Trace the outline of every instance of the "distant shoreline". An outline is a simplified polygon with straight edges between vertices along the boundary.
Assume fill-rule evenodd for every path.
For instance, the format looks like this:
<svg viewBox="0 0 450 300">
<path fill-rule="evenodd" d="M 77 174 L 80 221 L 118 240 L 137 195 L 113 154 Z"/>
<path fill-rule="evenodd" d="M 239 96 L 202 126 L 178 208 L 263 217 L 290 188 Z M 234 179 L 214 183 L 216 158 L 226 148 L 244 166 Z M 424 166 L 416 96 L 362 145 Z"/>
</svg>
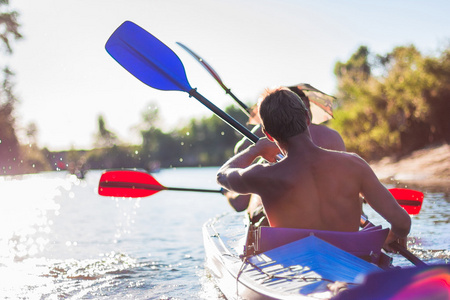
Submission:
<svg viewBox="0 0 450 300">
<path fill-rule="evenodd" d="M 421 185 L 426 186 L 440 186 L 450 189 L 450 144 L 439 144 L 430 146 L 416 151 L 398 160 L 391 157 L 386 157 L 378 161 L 369 162 L 372 168 L 380 180 L 384 182 L 391 181 Z"/>
</svg>

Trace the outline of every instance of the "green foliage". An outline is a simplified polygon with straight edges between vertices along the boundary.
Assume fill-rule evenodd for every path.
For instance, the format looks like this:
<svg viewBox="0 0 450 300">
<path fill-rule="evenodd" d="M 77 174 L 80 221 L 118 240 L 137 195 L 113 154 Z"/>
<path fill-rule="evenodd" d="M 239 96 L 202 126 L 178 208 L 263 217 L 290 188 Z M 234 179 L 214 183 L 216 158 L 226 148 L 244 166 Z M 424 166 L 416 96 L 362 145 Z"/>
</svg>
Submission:
<svg viewBox="0 0 450 300">
<path fill-rule="evenodd" d="M 335 112 L 335 117 L 330 126 L 339 131 L 344 139 L 347 149 L 358 153 L 367 159 L 375 159 L 392 154 L 402 155 L 434 142 L 450 141 L 449 132 L 449 123 L 446 116 L 449 110 L 450 72 L 450 61 L 449 50 L 444 51 L 440 57 L 425 57 L 414 46 L 398 47 L 386 55 L 373 55 L 364 47 L 360 47 L 357 51 L 346 63 L 338 62 L 335 67 L 335 73 L 338 79 L 340 106 Z"/>
<path fill-rule="evenodd" d="M 235 144 L 239 139 L 240 137 L 236 131 L 223 121 L 215 116 L 214 116 L 200 120 L 192 120 L 189 126 L 183 130 L 184 136 L 184 156 L 190 159 L 186 162 L 191 165 L 218 165 L 222 163 L 227 159 L 233 155 L 233 149 Z M 225 111 L 231 115 L 237 115 L 238 112 L 234 107 L 230 107 Z"/>
<path fill-rule="evenodd" d="M 111 146 L 95 149 L 86 153 L 86 165 L 93 169 L 137 168 L 152 171 L 155 166 L 164 168 L 177 167 L 190 167 L 219 165 L 233 155 L 234 144 L 242 137 L 238 133 L 222 120 L 215 116 L 198 120 L 193 119 L 184 127 L 167 134 L 154 125 L 159 118 L 157 109 L 153 103 L 142 115 L 142 121 L 139 125 L 142 141 L 142 145 L 130 146 L 119 146 L 115 144 Z M 239 110 L 232 106 L 226 109 L 227 113 L 236 118 L 240 123 L 245 123 L 247 117 Z M 99 127 L 99 133 L 107 127 L 103 121 Z M 102 134 L 97 134 L 98 139 L 103 139 Z M 109 131 L 109 135 L 115 135 Z"/>
<path fill-rule="evenodd" d="M 154 161 L 158 161 L 162 167 L 204 166 L 219 165 L 232 155 L 232 150 L 235 144 L 240 137 L 231 127 L 215 116 L 198 120 L 192 119 L 189 124 L 185 127 L 168 134 L 164 133 L 158 128 L 147 126 L 148 129 L 141 131 L 143 142 L 141 152 L 144 164 L 139 167 L 146 168 Z M 245 122 L 245 116 L 237 109 L 232 106 L 226 109 L 227 113 L 236 118 L 240 122 Z"/>
<path fill-rule="evenodd" d="M 129 168 L 139 168 L 140 163 L 139 148 L 138 146 L 119 146 L 115 145 L 109 148 L 103 148 L 95 149 L 91 151 L 87 154 L 86 163 L 91 169 L 106 169 Z"/>
</svg>

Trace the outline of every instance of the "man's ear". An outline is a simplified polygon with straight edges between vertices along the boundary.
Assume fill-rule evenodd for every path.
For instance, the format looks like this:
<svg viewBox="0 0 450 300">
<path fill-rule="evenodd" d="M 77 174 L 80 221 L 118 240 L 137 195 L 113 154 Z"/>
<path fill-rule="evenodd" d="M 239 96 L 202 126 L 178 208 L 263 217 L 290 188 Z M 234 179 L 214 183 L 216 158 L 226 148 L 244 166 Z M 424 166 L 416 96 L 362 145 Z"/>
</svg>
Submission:
<svg viewBox="0 0 450 300">
<path fill-rule="evenodd" d="M 266 130 L 263 128 L 263 130 L 262 128 L 263 132 L 266 136 L 271 142 L 275 142 L 274 141 L 273 137 L 270 136 L 270 134 L 268 134 Z"/>
<path fill-rule="evenodd" d="M 307 116 L 306 120 L 307 122 L 307 126 L 310 126 L 312 121 L 311 122 L 311 118 L 308 110 L 306 113 L 306 118 Z"/>
</svg>

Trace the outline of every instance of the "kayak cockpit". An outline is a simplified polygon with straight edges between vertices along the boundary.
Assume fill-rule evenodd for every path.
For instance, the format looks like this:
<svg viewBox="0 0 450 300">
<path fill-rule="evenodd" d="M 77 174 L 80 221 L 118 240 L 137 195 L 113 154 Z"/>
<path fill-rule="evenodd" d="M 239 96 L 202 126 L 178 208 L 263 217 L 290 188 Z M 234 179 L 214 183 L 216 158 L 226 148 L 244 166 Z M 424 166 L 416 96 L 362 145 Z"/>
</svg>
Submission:
<svg viewBox="0 0 450 300">
<path fill-rule="evenodd" d="M 347 252 L 385 269 L 391 267 L 392 259 L 381 251 L 384 242 L 389 232 L 389 229 L 384 229 L 380 226 L 365 228 L 357 232 L 343 232 L 305 229 L 287 228 L 278 228 L 263 226 L 255 226 L 249 224 L 245 256 L 256 255 L 310 236 L 314 236 Z"/>
</svg>

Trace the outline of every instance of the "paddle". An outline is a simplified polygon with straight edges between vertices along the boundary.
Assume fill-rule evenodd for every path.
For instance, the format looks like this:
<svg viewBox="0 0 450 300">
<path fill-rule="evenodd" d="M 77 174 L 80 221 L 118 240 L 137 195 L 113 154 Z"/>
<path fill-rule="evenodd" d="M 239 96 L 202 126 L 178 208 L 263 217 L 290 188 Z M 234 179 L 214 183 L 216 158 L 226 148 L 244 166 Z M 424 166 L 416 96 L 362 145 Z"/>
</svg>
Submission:
<svg viewBox="0 0 450 300">
<path fill-rule="evenodd" d="M 160 184 L 153 176 L 148 173 L 132 170 L 107 170 L 101 176 L 98 191 L 99 195 L 103 196 L 122 197 L 131 197 L 136 198 L 149 196 L 163 190 L 199 192 L 221 193 L 221 190 L 196 189 L 190 188 L 183 188 L 167 187 Z"/>
<path fill-rule="evenodd" d="M 184 67 L 181 61 L 173 51 L 155 37 L 137 25 L 129 21 L 126 21 L 118 27 L 108 40 L 105 46 L 106 50 L 116 61 L 137 78 L 144 83 L 156 89 L 165 90 L 183 91 L 195 98 L 209 109 L 215 114 L 254 143 L 258 142 L 258 137 L 233 118 L 221 110 L 191 87 L 187 79 Z"/>
<path fill-rule="evenodd" d="M 207 62 L 194 52 L 186 46 L 179 42 L 175 42 L 195 58 L 199 61 L 199 62 L 213 77 L 225 91 L 227 95 L 228 94 L 238 103 L 244 113 L 249 117 L 251 116 L 251 109 L 245 104 L 236 97 L 231 91 L 223 82 L 218 74 Z"/>
<path fill-rule="evenodd" d="M 391 188 L 389 190 L 394 197 L 401 206 L 411 215 L 415 215 L 419 213 L 421 209 L 424 197 L 424 195 L 422 192 L 409 189 L 399 188 Z"/>
<path fill-rule="evenodd" d="M 152 35 L 132 22 L 126 21 L 116 29 L 107 42 L 105 47 L 109 54 L 120 64 L 133 75 L 144 83 L 154 88 L 162 90 L 174 90 L 187 92 L 191 96 L 195 98 L 207 107 L 214 113 L 236 130 L 245 136 L 251 141 L 255 143 L 260 139 L 230 116 L 217 107 L 191 87 L 187 80 L 183 64 L 173 51 Z"/>
<path fill-rule="evenodd" d="M 150 174 L 145 172 L 134 170 L 106 170 L 101 176 L 99 183 L 99 194 L 103 196 L 128 197 L 143 197 L 150 196 L 160 191 L 165 190 L 180 191 L 201 192 L 222 193 L 221 190 L 200 189 L 186 188 L 166 187 L 161 184 Z M 420 210 L 420 206 L 414 205 L 416 197 L 421 194 L 423 198 L 422 192 L 408 189 L 389 189 L 399 203 L 407 212 L 412 206 L 414 210 L 414 214 L 418 214 Z M 367 219 L 362 216 L 362 227 L 363 227 L 370 223 L 364 223 Z M 398 195 L 402 195 L 399 199 Z"/>
<path fill-rule="evenodd" d="M 404 247 L 397 242 L 394 242 L 388 245 L 391 247 L 396 251 L 407 259 L 412 263 L 417 266 L 427 266 L 427 264 L 425 263 L 412 253 Z M 365 216 L 361 216 L 361 220 L 362 224 L 364 222 L 365 226 L 363 227 L 371 227 L 376 226 L 368 220 Z M 416 191 L 411 190 L 411 191 L 416 192 Z"/>
<path fill-rule="evenodd" d="M 422 192 L 415 190 L 403 188 L 390 188 L 389 191 L 393 196 L 401 207 L 404 208 L 409 215 L 415 215 L 419 214 L 422 206 L 424 195 Z M 365 216 L 361 216 L 361 227 L 365 227 L 368 223 L 365 223 L 367 220 Z"/>
</svg>

